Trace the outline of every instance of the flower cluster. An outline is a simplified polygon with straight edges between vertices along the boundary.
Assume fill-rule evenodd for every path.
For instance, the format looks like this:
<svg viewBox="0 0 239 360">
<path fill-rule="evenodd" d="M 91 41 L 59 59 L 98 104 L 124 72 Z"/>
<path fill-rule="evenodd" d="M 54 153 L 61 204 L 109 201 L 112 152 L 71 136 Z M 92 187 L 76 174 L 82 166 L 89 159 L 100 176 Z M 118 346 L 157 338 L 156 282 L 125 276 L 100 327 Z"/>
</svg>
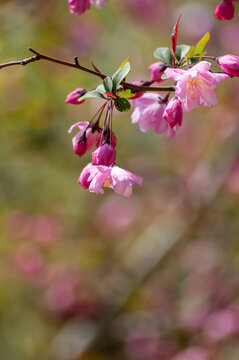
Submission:
<svg viewBox="0 0 239 360">
<path fill-rule="evenodd" d="M 79 15 L 84 13 L 85 11 L 89 9 L 91 4 L 92 4 L 97 7 L 103 7 L 106 0 L 68 0 L 68 3 L 69 9 L 71 13 L 75 13 Z"/>
<path fill-rule="evenodd" d="M 202 105 L 209 107 L 216 105 L 218 101 L 216 90 L 217 84 L 231 76 L 239 76 L 239 57 L 232 55 L 226 55 L 218 58 L 211 56 L 205 56 L 204 47 L 210 36 L 206 34 L 194 48 L 187 45 L 176 45 L 178 22 L 174 29 L 172 37 L 172 50 L 165 48 L 158 48 L 155 52 L 155 56 L 159 61 L 147 67 L 151 73 L 151 79 L 146 81 L 135 81 L 129 84 L 125 80 L 130 71 L 130 65 L 127 59 L 111 78 L 102 74 L 94 67 L 97 71 L 97 75 L 103 79 L 103 84 L 88 92 L 82 88 L 78 88 L 67 96 L 66 102 L 72 104 L 81 104 L 88 98 L 100 98 L 105 101 L 90 122 L 79 122 L 71 126 L 69 132 L 78 127 L 78 132 L 72 139 L 74 152 L 81 157 L 95 146 L 96 150 L 92 154 L 92 161 L 83 169 L 78 181 L 82 187 L 97 194 L 104 193 L 104 188 L 111 188 L 116 193 L 127 197 L 131 196 L 133 184 L 142 185 L 141 177 L 123 169 L 116 164 L 116 148 L 117 139 L 112 130 L 113 116 L 113 109 L 123 112 L 128 111 L 132 105 L 134 110 L 131 116 L 132 123 L 138 123 L 141 132 L 147 132 L 151 129 L 157 134 L 166 133 L 168 137 L 173 137 L 183 124 L 183 112 L 189 112 Z M 170 87 L 150 87 L 154 83 L 161 83 L 170 79 L 174 81 L 174 85 Z M 222 71 L 214 73 L 211 69 L 211 62 L 203 60 L 208 59 L 215 61 Z M 100 122 L 104 112 L 106 113 L 102 128 Z M 165 96 L 158 95 L 160 90 L 167 91 Z"/>
</svg>

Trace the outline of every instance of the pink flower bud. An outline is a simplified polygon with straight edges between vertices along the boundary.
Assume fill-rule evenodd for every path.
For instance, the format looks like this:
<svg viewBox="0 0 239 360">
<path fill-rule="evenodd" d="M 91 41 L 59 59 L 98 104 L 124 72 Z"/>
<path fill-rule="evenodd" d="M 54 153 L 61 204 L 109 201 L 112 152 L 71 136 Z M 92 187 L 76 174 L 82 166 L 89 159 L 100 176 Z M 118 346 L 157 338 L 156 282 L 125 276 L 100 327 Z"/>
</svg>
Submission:
<svg viewBox="0 0 239 360">
<path fill-rule="evenodd" d="M 164 62 L 156 62 L 158 63 L 154 63 L 147 68 L 151 71 L 151 80 L 154 81 L 160 82 L 163 81 L 161 78 L 164 72 L 167 67 Z"/>
<path fill-rule="evenodd" d="M 215 10 L 215 13 L 214 13 L 217 18 L 221 20 L 231 20 L 234 16 L 234 7 L 231 1 L 227 0 L 223 0 L 219 2 Z"/>
<path fill-rule="evenodd" d="M 68 0 L 69 11 L 72 13 L 75 13 L 79 15 L 84 13 L 86 10 L 90 8 L 90 0 Z"/>
<path fill-rule="evenodd" d="M 239 57 L 229 54 L 224 56 L 223 56 L 218 59 L 218 63 L 221 67 L 224 72 L 231 76 L 234 76 L 239 77 Z"/>
<path fill-rule="evenodd" d="M 181 126 L 183 117 L 183 111 L 181 102 L 177 99 L 173 99 L 168 103 L 163 115 L 163 119 L 167 121 L 170 127 L 171 128 L 172 128 L 177 125 Z"/>
<path fill-rule="evenodd" d="M 102 165 L 109 166 L 113 164 L 115 162 L 116 158 L 116 152 L 113 146 L 109 145 L 110 144 L 105 143 L 92 153 L 92 159 L 95 165 Z"/>
<path fill-rule="evenodd" d="M 72 92 L 68 94 L 66 99 L 65 101 L 66 103 L 78 105 L 84 102 L 84 100 L 80 101 L 78 101 L 79 97 L 83 96 L 86 92 L 85 89 L 81 88 L 78 88 L 76 89 Z"/>
</svg>

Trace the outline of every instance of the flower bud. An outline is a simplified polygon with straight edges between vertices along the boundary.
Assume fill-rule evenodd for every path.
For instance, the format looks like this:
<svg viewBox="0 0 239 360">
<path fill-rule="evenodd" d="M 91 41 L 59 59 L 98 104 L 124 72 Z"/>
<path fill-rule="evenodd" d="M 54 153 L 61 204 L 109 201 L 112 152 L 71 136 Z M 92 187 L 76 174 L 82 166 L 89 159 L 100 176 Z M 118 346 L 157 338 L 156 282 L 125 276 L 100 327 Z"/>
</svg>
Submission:
<svg viewBox="0 0 239 360">
<path fill-rule="evenodd" d="M 163 115 L 163 119 L 167 121 L 169 125 L 170 128 L 172 128 L 177 125 L 181 126 L 183 117 L 183 113 L 182 106 L 181 102 L 177 99 L 173 99 L 168 103 Z"/>
<path fill-rule="evenodd" d="M 219 2 L 215 10 L 215 13 L 214 13 L 217 18 L 221 20 L 231 20 L 234 16 L 234 7 L 231 1 L 229 0 L 223 0 Z"/>
<path fill-rule="evenodd" d="M 218 58 L 218 63 L 224 72 L 229 75 L 239 77 L 239 57 L 229 54 Z"/>
<path fill-rule="evenodd" d="M 94 164 L 96 165 L 100 165 L 109 166 L 113 164 L 115 162 L 116 158 L 116 152 L 113 146 L 109 145 L 110 144 L 105 143 L 92 153 L 92 159 Z"/>
<path fill-rule="evenodd" d="M 75 13 L 79 15 L 84 13 L 86 10 L 90 8 L 90 0 L 68 0 L 69 11 L 72 13 Z"/>
<path fill-rule="evenodd" d="M 158 63 L 154 63 L 147 68 L 151 71 L 151 80 L 154 81 L 160 82 L 163 81 L 161 78 L 164 72 L 167 67 L 165 63 L 161 62 L 156 62 Z"/>
<path fill-rule="evenodd" d="M 66 103 L 78 105 L 84 102 L 84 100 L 80 101 L 77 100 L 86 93 L 86 90 L 82 88 L 78 88 L 76 89 L 72 92 L 68 94 L 66 99 L 65 101 Z"/>
</svg>

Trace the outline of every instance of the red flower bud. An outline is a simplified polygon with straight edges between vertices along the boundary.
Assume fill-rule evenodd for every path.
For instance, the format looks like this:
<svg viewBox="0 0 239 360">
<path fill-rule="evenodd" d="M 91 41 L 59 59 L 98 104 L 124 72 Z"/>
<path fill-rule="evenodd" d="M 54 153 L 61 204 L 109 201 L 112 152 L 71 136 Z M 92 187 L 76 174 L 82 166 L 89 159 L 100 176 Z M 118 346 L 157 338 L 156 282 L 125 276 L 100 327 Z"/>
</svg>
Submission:
<svg viewBox="0 0 239 360">
<path fill-rule="evenodd" d="M 223 0 L 219 2 L 215 10 L 215 13 L 214 13 L 217 18 L 221 20 L 231 20 L 234 16 L 234 7 L 231 1 L 229 0 Z"/>
</svg>

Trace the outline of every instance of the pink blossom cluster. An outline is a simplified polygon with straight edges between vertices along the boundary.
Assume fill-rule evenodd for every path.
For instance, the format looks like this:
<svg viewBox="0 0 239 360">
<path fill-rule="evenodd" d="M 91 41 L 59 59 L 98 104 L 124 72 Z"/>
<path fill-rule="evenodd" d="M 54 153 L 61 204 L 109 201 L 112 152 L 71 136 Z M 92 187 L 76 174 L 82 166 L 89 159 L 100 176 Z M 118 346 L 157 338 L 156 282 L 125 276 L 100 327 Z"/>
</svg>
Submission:
<svg viewBox="0 0 239 360">
<path fill-rule="evenodd" d="M 68 3 L 69 9 L 71 13 L 75 13 L 79 15 L 83 14 L 85 11 L 89 9 L 91 4 L 92 4 L 95 6 L 100 8 L 103 7 L 106 1 L 107 0 L 68 0 Z"/>
<path fill-rule="evenodd" d="M 215 12 L 215 16 L 220 20 L 231 20 L 234 16 L 235 9 L 233 3 L 231 2 L 235 1 L 239 1 L 237 0 L 221 0 L 216 7 Z"/>
</svg>

